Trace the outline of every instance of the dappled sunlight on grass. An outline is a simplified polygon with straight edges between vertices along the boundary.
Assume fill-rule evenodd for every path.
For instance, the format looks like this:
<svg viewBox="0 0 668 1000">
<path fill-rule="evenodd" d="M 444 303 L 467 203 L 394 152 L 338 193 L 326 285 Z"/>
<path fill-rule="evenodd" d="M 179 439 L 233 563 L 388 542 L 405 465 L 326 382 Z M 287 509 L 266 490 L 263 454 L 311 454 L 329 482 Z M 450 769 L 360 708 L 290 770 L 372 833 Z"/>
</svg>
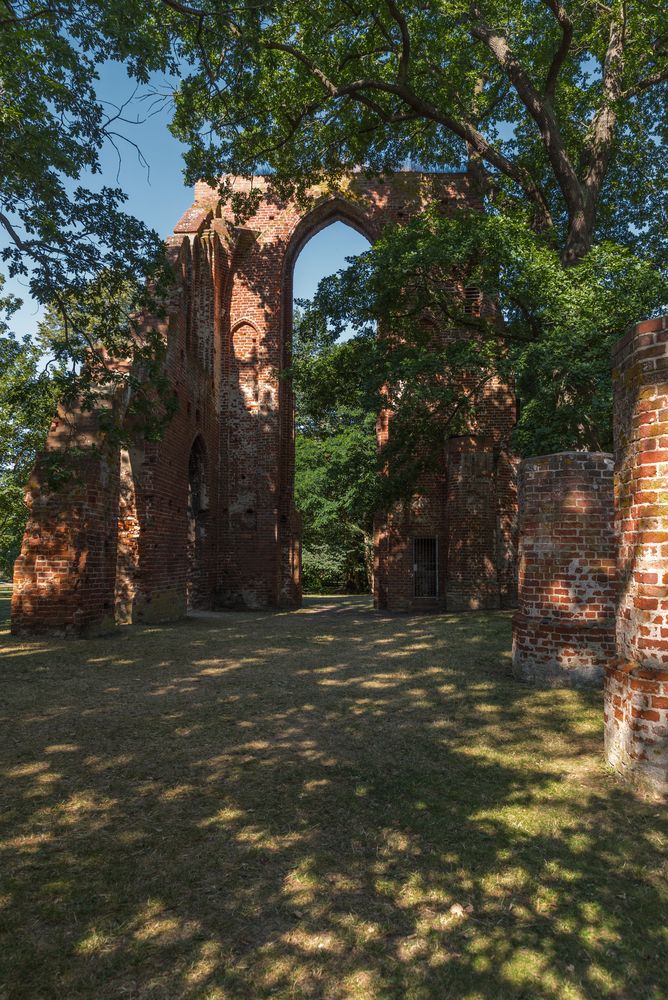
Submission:
<svg viewBox="0 0 668 1000">
<path fill-rule="evenodd" d="M 18 642 L 2 631 L 2 806 L 0 830 L 0 997 L 13 999 L 254 1000 L 265 997 L 371 1000 L 589 998 L 661 1000 L 668 996 L 665 869 L 667 822 L 658 805 L 615 783 L 602 764 L 601 694 L 589 691 L 536 691 L 509 677 L 509 616 L 505 613 L 408 617 L 376 615 L 358 598 L 324 597 L 297 614 L 203 615 L 171 626 L 126 629 L 112 637 L 81 642 Z"/>
</svg>

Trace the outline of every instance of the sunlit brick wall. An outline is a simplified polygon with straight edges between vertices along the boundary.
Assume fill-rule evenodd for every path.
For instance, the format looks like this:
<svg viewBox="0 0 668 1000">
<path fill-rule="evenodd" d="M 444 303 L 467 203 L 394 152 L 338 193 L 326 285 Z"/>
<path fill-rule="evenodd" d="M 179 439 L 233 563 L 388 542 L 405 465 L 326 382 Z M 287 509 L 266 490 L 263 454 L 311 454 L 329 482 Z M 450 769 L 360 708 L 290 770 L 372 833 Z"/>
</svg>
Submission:
<svg viewBox="0 0 668 1000">
<path fill-rule="evenodd" d="M 513 621 L 513 671 L 518 678 L 545 686 L 583 686 L 601 683 L 605 666 L 614 657 L 614 622 L 616 595 L 616 552 L 613 517 L 613 458 L 609 454 L 566 452 L 524 460 L 520 469 L 519 607 Z"/>
<path fill-rule="evenodd" d="M 619 340 L 614 355 L 615 481 L 617 526 L 619 537 L 620 597 L 616 624 L 618 660 L 607 669 L 605 695 L 606 749 L 608 760 L 621 774 L 668 792 L 668 317 L 637 324 Z"/>
</svg>

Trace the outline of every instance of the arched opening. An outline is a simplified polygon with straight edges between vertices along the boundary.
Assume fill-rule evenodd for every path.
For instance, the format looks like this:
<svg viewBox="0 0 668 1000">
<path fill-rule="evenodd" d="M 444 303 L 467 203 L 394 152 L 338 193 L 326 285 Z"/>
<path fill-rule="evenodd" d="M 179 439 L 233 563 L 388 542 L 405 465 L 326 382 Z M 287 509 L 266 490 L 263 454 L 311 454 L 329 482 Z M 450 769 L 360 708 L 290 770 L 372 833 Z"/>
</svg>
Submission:
<svg viewBox="0 0 668 1000">
<path fill-rule="evenodd" d="M 187 533 L 188 559 L 188 566 L 186 592 L 187 609 L 202 607 L 206 601 L 206 591 L 203 567 L 203 556 L 206 545 L 208 498 L 206 452 L 202 438 L 198 435 L 191 448 L 188 463 Z"/>
<path fill-rule="evenodd" d="M 304 592 L 369 593 L 372 588 L 373 547 L 373 514 L 359 485 L 375 464 L 376 445 L 375 426 L 376 415 L 351 406 L 341 406 L 335 399 L 326 417 L 317 413 L 308 390 L 296 380 L 295 389 L 294 489 L 295 505 L 301 517 L 302 556 L 302 585 Z M 312 323 L 321 323 L 321 317 L 315 318 L 308 305 L 322 279 L 346 267 L 349 259 L 367 251 L 370 242 L 358 221 L 333 207 L 324 220 L 303 236 L 294 261 L 292 297 L 291 338 L 292 364 L 298 373 L 303 353 L 313 360 L 332 347 L 317 346 Z M 355 332 L 347 328 L 339 339 L 339 344 L 349 339 Z"/>
</svg>

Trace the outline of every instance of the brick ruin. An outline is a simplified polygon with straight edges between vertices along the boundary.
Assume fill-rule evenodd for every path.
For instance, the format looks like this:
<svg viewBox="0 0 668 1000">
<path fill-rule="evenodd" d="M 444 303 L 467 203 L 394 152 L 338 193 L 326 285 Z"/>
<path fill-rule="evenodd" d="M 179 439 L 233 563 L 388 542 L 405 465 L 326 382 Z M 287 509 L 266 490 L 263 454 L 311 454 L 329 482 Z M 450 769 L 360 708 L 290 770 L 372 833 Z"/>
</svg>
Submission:
<svg viewBox="0 0 668 1000">
<path fill-rule="evenodd" d="M 452 437 L 438 467 L 411 502 L 397 505 L 392 511 L 376 518 L 375 531 L 374 601 L 377 608 L 399 611 L 464 610 L 487 610 L 513 607 L 516 601 L 517 463 L 505 444 L 513 427 L 508 418 L 490 434 Z M 430 596 L 416 582 L 420 541 L 423 545 L 433 538 L 435 568 Z M 506 419 L 514 410 L 514 403 L 507 389 L 497 386 L 492 389 L 497 400 L 501 399 Z"/>
<path fill-rule="evenodd" d="M 255 215 L 242 226 L 207 184 L 197 184 L 194 203 L 176 226 L 167 246 L 179 282 L 161 329 L 167 345 L 167 372 L 178 400 L 178 411 L 159 443 L 138 439 L 122 451 L 106 445 L 97 414 L 60 411 L 49 434 L 45 455 L 38 460 L 26 494 L 30 515 L 14 577 L 12 624 L 14 632 L 89 633 L 115 624 L 176 618 L 190 608 L 297 608 L 301 603 L 300 519 L 294 505 L 294 404 L 289 384 L 278 375 L 290 362 L 294 263 L 313 234 L 339 219 L 374 241 L 385 225 L 408 219 L 436 198 L 445 213 L 480 204 L 472 175 L 402 172 L 387 180 L 370 180 L 356 174 L 339 190 L 315 190 L 309 210 L 271 196 L 262 177 L 252 183 L 264 193 Z M 506 386 L 489 382 L 469 436 L 452 439 L 413 503 L 378 518 L 376 533 L 376 604 L 388 609 L 491 608 L 511 605 L 515 595 L 515 464 L 508 452 L 508 440 L 515 418 L 515 398 Z M 52 488 L 46 471 L 49 455 L 67 449 L 76 456 L 76 475 L 61 489 Z M 415 559 L 424 547 L 434 564 L 427 586 L 415 584 Z M 379 440 L 388 431 L 379 421 Z"/>
<path fill-rule="evenodd" d="M 537 684 L 566 686 L 595 683 L 604 675 L 605 748 L 608 762 L 622 776 L 662 794 L 668 793 L 668 317 L 639 323 L 621 338 L 614 352 L 614 497 L 612 487 L 612 456 L 583 453 L 568 453 L 524 461 L 520 474 L 520 537 L 519 608 L 513 620 L 513 668 L 516 676 Z"/>
<path fill-rule="evenodd" d="M 606 758 L 622 774 L 668 794 L 668 317 L 639 323 L 617 343 L 614 357 L 615 495 L 615 510 L 618 545 L 619 598 L 616 621 L 617 657 L 607 666 L 604 695 Z"/>
<path fill-rule="evenodd" d="M 601 684 L 605 667 L 614 653 L 616 590 L 616 551 L 613 516 L 613 456 L 606 454 L 567 452 L 524 460 L 520 469 L 519 606 L 513 621 L 513 671 L 519 679 L 546 686 L 587 686 Z"/>
<path fill-rule="evenodd" d="M 179 285 L 160 329 L 167 345 L 167 371 L 178 400 L 178 411 L 161 442 L 138 440 L 123 450 L 106 447 L 100 419 L 105 407 L 123 407 L 122 399 L 108 399 L 99 413 L 58 412 L 28 487 L 29 520 L 15 571 L 12 610 L 13 631 L 85 634 L 121 623 L 174 619 L 190 608 L 297 608 L 301 602 L 300 519 L 294 505 L 294 404 L 289 384 L 278 375 L 290 362 L 293 268 L 300 251 L 315 233 L 336 220 L 346 222 L 373 242 L 386 224 L 408 219 L 436 197 L 446 212 L 479 203 L 471 175 L 404 172 L 382 182 L 355 175 L 341 191 L 315 191 L 310 210 L 264 195 L 255 216 L 241 227 L 207 184 L 196 185 L 195 200 L 167 242 Z M 520 474 L 521 554 L 518 609 L 513 620 L 514 675 L 536 684 L 576 686 L 597 683 L 604 673 L 606 755 L 619 774 L 668 792 L 668 318 L 639 323 L 620 340 L 615 353 L 615 496 L 613 505 L 611 455 L 566 453 L 524 461 Z M 451 438 L 414 500 L 377 516 L 375 531 L 375 606 L 396 611 L 512 607 L 516 599 L 517 465 L 507 446 L 515 417 L 515 400 L 508 386 L 489 382 L 468 435 Z M 46 474 L 50 455 L 63 451 L 76 454 L 76 475 L 56 490 Z M 381 446 L 391 431 L 385 414 L 379 415 L 378 436 Z M 428 556 L 418 587 L 417 554 Z"/>
</svg>

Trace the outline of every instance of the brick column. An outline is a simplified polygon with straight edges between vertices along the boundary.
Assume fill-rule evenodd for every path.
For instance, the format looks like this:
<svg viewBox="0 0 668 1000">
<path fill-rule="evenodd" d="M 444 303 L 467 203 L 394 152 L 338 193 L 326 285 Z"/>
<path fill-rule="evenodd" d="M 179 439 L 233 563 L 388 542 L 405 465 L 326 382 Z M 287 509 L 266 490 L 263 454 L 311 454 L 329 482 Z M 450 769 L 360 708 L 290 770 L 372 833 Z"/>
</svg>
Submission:
<svg viewBox="0 0 668 1000">
<path fill-rule="evenodd" d="M 517 678 L 544 686 L 588 686 L 600 684 L 606 664 L 614 657 L 614 621 L 616 594 L 615 541 L 613 523 L 613 456 L 602 453 L 565 452 L 526 460 L 521 464 L 519 489 L 520 519 L 519 609 L 513 618 L 513 672 Z"/>
<path fill-rule="evenodd" d="M 614 360 L 615 483 L 619 557 L 620 596 L 616 630 L 618 659 L 606 672 L 605 701 L 605 735 L 607 761 L 622 775 L 659 791 L 668 792 L 668 317 L 641 323 L 629 330 L 616 346 Z"/>
</svg>

